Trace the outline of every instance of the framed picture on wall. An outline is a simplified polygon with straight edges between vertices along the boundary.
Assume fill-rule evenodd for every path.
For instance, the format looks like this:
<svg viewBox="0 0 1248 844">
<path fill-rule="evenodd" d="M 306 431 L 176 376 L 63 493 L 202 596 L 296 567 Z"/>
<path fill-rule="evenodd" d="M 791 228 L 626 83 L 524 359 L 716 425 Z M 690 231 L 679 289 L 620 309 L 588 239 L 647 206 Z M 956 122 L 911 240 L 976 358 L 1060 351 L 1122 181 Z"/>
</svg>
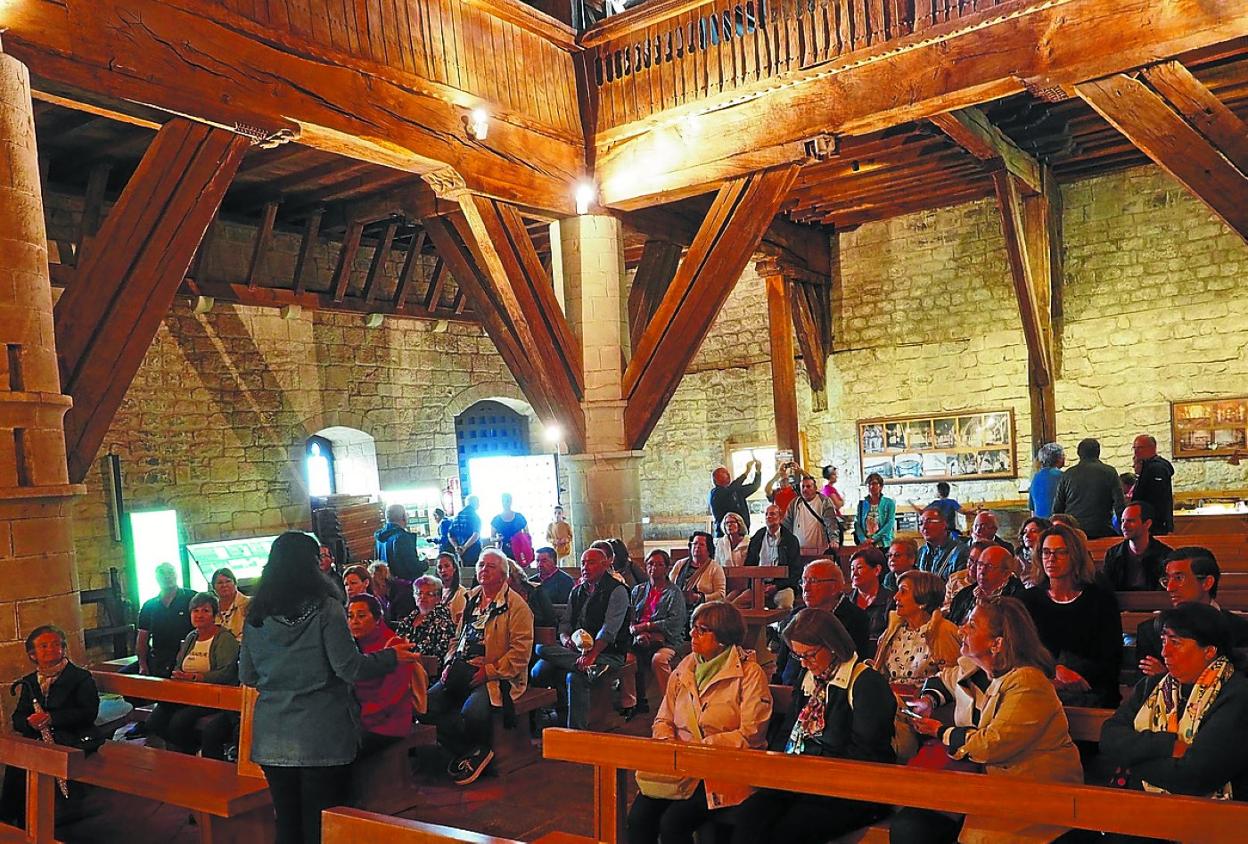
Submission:
<svg viewBox="0 0 1248 844">
<path fill-rule="evenodd" d="M 1014 417 L 1012 409 L 982 411 L 859 420 L 857 424 L 860 458 L 863 476 L 878 472 L 888 483 L 934 482 L 943 480 L 1017 478 L 1017 468 Z"/>
<path fill-rule="evenodd" d="M 1172 453 L 1175 458 L 1190 458 L 1244 455 L 1248 452 L 1248 396 L 1213 399 L 1171 402 Z"/>
</svg>

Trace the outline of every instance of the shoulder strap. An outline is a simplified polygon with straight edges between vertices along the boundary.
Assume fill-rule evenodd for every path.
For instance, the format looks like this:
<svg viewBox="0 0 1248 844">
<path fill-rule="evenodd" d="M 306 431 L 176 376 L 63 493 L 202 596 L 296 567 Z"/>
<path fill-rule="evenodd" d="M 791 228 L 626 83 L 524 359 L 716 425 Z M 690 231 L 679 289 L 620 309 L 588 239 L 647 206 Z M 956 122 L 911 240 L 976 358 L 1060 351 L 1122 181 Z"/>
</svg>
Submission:
<svg viewBox="0 0 1248 844">
<path fill-rule="evenodd" d="M 856 681 L 859 676 L 868 666 L 860 659 L 853 668 L 847 690 L 847 699 L 852 712 L 853 706 L 853 692 Z"/>
</svg>

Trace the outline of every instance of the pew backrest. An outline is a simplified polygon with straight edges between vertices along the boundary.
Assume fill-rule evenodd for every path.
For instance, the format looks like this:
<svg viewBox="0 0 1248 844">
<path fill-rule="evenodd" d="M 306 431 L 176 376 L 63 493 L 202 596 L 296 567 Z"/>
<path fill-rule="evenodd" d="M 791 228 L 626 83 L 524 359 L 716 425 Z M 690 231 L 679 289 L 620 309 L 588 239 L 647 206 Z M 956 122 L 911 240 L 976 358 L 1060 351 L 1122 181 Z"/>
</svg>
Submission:
<svg viewBox="0 0 1248 844">
<path fill-rule="evenodd" d="M 385 841 L 391 844 L 425 844 L 433 842 L 464 842 L 468 844 L 521 844 L 515 840 L 491 836 L 451 827 L 379 814 L 348 807 L 336 807 L 322 811 L 322 844 L 355 844 L 362 841 Z"/>
<path fill-rule="evenodd" d="M 69 780 L 79 777 L 86 757 L 82 750 L 42 742 L 14 735 L 0 736 L 0 763 L 26 771 L 26 826 L 24 831 L 0 822 L 0 840 L 23 840 L 40 844 L 48 844 L 55 841 L 56 779 Z"/>
</svg>

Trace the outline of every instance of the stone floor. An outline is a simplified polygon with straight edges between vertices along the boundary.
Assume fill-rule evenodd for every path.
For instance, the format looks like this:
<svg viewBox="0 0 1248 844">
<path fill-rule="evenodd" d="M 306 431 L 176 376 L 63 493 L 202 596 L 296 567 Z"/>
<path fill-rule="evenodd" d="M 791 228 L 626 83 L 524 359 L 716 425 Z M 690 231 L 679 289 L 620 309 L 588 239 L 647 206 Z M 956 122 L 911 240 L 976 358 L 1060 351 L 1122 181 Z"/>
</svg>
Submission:
<svg viewBox="0 0 1248 844">
<path fill-rule="evenodd" d="M 592 832 L 592 770 L 586 766 L 544 760 L 503 778 L 488 773 L 470 787 L 455 786 L 437 773 L 438 763 L 428 759 L 416 759 L 416 789 L 412 797 L 412 807 L 400 816 L 526 841 L 555 830 L 585 835 Z M 198 844 L 198 830 L 184 809 L 96 789 L 84 801 L 85 816 L 79 821 L 58 826 L 58 838 L 70 844 L 106 844 L 113 841 L 128 844 Z M 642 735 L 649 734 L 649 720 L 642 717 L 619 727 L 619 733 Z"/>
</svg>

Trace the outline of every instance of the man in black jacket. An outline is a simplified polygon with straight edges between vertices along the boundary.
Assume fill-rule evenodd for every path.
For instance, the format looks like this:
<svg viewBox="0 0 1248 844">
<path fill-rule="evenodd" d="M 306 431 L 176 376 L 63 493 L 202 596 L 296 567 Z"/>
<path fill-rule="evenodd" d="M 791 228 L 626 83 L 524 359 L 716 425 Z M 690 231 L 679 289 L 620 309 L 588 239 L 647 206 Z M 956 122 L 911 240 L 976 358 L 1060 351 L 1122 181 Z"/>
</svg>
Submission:
<svg viewBox="0 0 1248 844">
<path fill-rule="evenodd" d="M 1151 535 L 1151 528 L 1154 522 L 1153 509 L 1148 502 L 1134 501 L 1125 507 L 1121 515 L 1121 529 L 1125 540 L 1107 550 L 1101 574 L 1114 590 L 1159 590 L 1163 588 L 1160 581 L 1164 573 L 1165 559 L 1172 549 Z"/>
<path fill-rule="evenodd" d="M 751 459 L 742 475 L 733 480 L 727 468 L 719 467 L 712 473 L 713 487 L 708 494 L 708 507 L 713 520 L 715 537 L 722 537 L 722 519 L 727 512 L 734 512 L 741 516 L 748 532 L 750 525 L 749 507 L 746 499 L 759 489 L 761 482 L 761 462 Z M 752 467 L 754 480 L 745 483 Z"/>
<path fill-rule="evenodd" d="M 1171 463 L 1157 454 L 1157 443 L 1154 437 L 1142 434 L 1136 437 L 1133 442 L 1134 469 L 1138 477 L 1131 494 L 1132 501 L 1149 503 L 1153 510 L 1152 535 L 1169 535 L 1174 530 L 1172 480 L 1174 469 Z"/>
<path fill-rule="evenodd" d="M 978 598 L 999 596 L 1020 598 L 1025 589 L 1021 581 L 1009 571 L 1013 556 L 1001 545 L 992 545 L 981 552 L 977 560 L 973 560 L 968 567 L 973 571 L 974 582 L 957 592 L 951 602 L 949 612 L 946 617 L 955 624 L 960 626 L 965 623 Z"/>
<path fill-rule="evenodd" d="M 1101 445 L 1096 439 L 1086 438 L 1078 444 L 1079 463 L 1064 472 L 1058 484 L 1053 505 L 1053 513 L 1068 513 L 1076 518 L 1090 540 L 1115 535 L 1111 517 L 1121 513 L 1125 503 L 1120 480 L 1116 471 L 1110 466 L 1100 461 Z"/>
<path fill-rule="evenodd" d="M 795 601 L 802 568 L 799 542 L 794 534 L 782 525 L 783 512 L 779 506 L 771 503 L 764 512 L 765 527 L 756 532 L 750 541 L 745 562 L 745 566 L 780 566 L 789 568 L 789 577 L 767 583 L 766 594 L 776 608 L 791 609 Z"/>
<path fill-rule="evenodd" d="M 628 625 L 629 605 L 628 589 L 621 581 L 607 573 L 612 560 L 600 549 L 590 547 L 581 556 L 582 581 L 570 592 L 568 617 L 559 626 L 560 645 L 538 645 L 537 650 L 538 660 L 529 673 L 535 685 L 557 689 L 560 711 L 566 708 L 568 729 L 586 729 L 588 725 L 590 684 L 601 674 L 624 665 L 631 638 Z M 587 632 L 593 643 L 574 641 L 573 634 L 579 631 Z"/>
</svg>

